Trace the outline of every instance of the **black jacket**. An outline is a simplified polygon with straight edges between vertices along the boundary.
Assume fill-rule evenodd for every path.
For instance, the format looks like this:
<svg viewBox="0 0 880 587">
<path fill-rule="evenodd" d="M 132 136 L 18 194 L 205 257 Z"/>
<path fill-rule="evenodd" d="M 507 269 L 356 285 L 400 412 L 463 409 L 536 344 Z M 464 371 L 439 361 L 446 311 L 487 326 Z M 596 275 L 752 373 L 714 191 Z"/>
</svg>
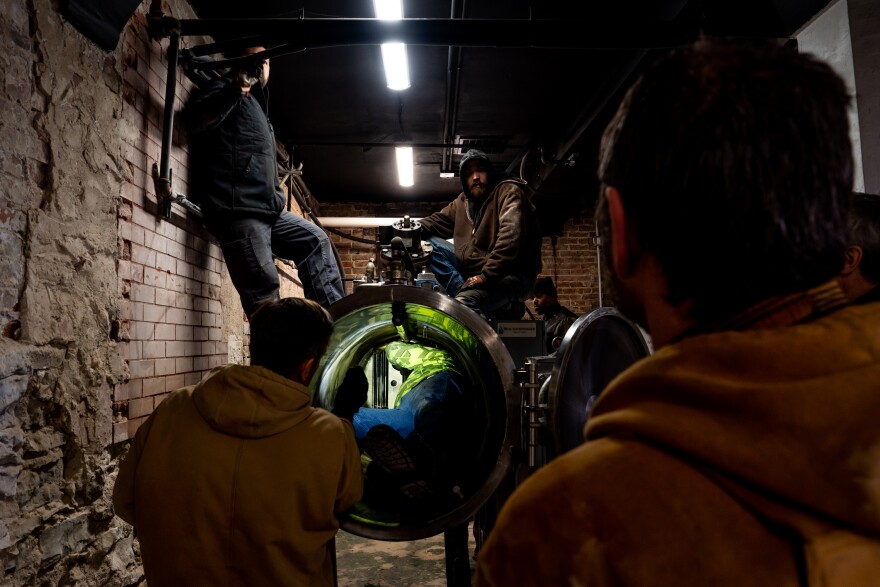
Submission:
<svg viewBox="0 0 880 587">
<path fill-rule="evenodd" d="M 572 311 L 561 305 L 557 305 L 549 312 L 545 313 L 543 317 L 545 325 L 545 352 L 552 355 L 557 349 L 553 343 L 554 339 L 559 338 L 561 342 L 570 327 L 579 316 Z"/>
<path fill-rule="evenodd" d="M 207 219 L 218 219 L 228 215 L 274 218 L 284 209 L 285 196 L 278 183 L 274 132 L 267 116 L 263 93 L 258 85 L 246 96 L 230 76 L 211 81 L 193 94 L 183 112 L 191 140 L 189 190 L 191 199 L 199 204 Z"/>
</svg>

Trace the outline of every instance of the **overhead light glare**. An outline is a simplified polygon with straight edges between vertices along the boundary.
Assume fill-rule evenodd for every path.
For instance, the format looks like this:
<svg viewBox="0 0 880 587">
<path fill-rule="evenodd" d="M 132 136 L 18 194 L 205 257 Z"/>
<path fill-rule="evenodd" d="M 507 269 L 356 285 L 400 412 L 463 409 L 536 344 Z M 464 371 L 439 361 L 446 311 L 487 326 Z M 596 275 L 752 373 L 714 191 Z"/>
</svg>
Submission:
<svg viewBox="0 0 880 587">
<path fill-rule="evenodd" d="M 455 173 L 453 172 L 440 172 L 440 177 L 443 178 L 453 178 L 455 177 Z"/>
<path fill-rule="evenodd" d="M 374 6 L 376 17 L 381 20 L 399 20 L 403 18 L 403 13 L 402 0 L 374 0 Z"/>
<path fill-rule="evenodd" d="M 408 69 L 408 63 L 406 47 L 405 43 L 386 43 L 381 45 L 382 54 L 386 77 L 387 87 L 393 90 L 404 90 L 410 87 L 410 81 Z"/>
<path fill-rule="evenodd" d="M 404 187 L 410 187 L 414 185 L 413 156 L 413 150 L 411 146 L 395 146 L 397 167 L 398 170 L 399 184 Z"/>
<path fill-rule="evenodd" d="M 404 90 L 410 87 L 406 46 L 402 43 L 385 43 L 381 45 L 382 51 L 383 64 L 385 69 L 387 88 L 394 90 Z M 394 21 L 403 19 L 403 11 L 402 0 L 374 0 L 374 8 L 377 19 Z"/>
</svg>

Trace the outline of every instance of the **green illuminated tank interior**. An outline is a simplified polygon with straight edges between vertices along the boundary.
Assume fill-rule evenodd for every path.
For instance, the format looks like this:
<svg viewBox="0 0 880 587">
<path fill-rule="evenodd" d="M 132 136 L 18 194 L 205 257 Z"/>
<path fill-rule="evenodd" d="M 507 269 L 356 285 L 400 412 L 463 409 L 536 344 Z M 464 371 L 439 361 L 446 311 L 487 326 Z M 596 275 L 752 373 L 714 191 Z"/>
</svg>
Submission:
<svg viewBox="0 0 880 587">
<path fill-rule="evenodd" d="M 467 522 L 498 485 L 508 465 L 508 451 L 503 448 L 510 439 L 508 409 L 514 368 L 509 355 L 491 327 L 470 310 L 442 294 L 411 286 L 383 286 L 362 288 L 329 308 L 335 319 L 334 332 L 327 351 L 311 384 L 315 405 L 332 409 L 336 392 L 350 366 L 362 366 L 371 384 L 370 398 L 373 396 L 372 362 L 383 355 L 378 351 L 392 341 L 402 340 L 440 348 L 450 353 L 471 388 L 469 394 L 476 419 L 470 430 L 460 430 L 472 445 L 473 457 L 466 465 L 460 498 L 450 503 L 423 511 L 375 505 L 362 500 L 341 521 L 343 529 L 365 537 L 389 540 L 412 540 L 432 536 L 455 525 Z M 390 386 L 400 374 L 389 370 Z M 363 455 L 365 467 L 370 457 Z"/>
</svg>

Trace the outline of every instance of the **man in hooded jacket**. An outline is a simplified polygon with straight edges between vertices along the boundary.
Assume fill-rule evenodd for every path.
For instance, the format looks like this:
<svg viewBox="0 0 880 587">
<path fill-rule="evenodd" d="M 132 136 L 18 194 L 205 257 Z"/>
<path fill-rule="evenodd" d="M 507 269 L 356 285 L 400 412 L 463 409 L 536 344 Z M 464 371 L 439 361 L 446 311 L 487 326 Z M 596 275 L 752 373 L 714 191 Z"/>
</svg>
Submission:
<svg viewBox="0 0 880 587">
<path fill-rule="evenodd" d="M 429 235 L 433 251 L 430 262 L 430 268 L 447 293 L 487 319 L 505 309 L 519 309 L 518 314 L 504 318 L 520 318 L 526 309 L 522 301 L 526 299 L 542 266 L 541 255 L 541 240 L 534 208 L 520 181 L 509 179 L 496 182 L 490 160 L 484 152 L 472 148 L 464 154 L 460 163 L 460 175 L 463 191 L 440 211 L 421 219 L 422 230 Z"/>
<path fill-rule="evenodd" d="M 850 99 L 844 81 L 825 64 L 786 45 L 706 41 L 676 50 L 647 69 L 629 92 L 606 130 L 600 147 L 600 198 L 597 219 L 620 310 L 649 331 L 656 351 L 616 377 L 597 400 L 585 429 L 585 443 L 545 465 L 521 484 L 507 501 L 478 558 L 476 585 L 792 587 L 877 585 L 880 570 L 880 302 L 848 306 L 835 278 L 843 263 L 853 167 L 847 112 Z"/>
<path fill-rule="evenodd" d="M 347 376 L 337 395 L 333 413 L 312 406 L 309 383 L 327 346 L 333 325 L 329 314 L 313 300 L 286 298 L 261 305 L 251 319 L 251 366 L 228 365 L 216 368 L 197 384 L 170 393 L 139 428 L 116 478 L 113 495 L 114 513 L 135 527 L 149 587 L 206 586 L 332 586 L 335 582 L 332 544 L 339 527 L 338 516 L 362 497 L 363 481 L 360 456 L 351 421 L 358 406 L 366 402 L 366 379 Z M 290 336 L 298 330 L 309 336 Z"/>
</svg>

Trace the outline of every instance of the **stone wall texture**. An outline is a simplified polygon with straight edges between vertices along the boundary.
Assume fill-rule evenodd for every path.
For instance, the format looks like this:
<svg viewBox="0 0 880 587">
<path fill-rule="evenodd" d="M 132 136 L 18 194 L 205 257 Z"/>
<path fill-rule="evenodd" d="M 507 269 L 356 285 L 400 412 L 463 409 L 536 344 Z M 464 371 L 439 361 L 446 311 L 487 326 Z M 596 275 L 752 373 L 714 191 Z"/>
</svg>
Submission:
<svg viewBox="0 0 880 587">
<path fill-rule="evenodd" d="M 64 19 L 53 0 L 2 0 L 0 7 L 4 85 L 0 91 L 0 280 L 0 563 L 4 585 L 136 585 L 143 578 L 131 527 L 114 517 L 110 500 L 117 465 L 139 425 L 172 390 L 197 382 L 209 369 L 226 362 L 247 363 L 248 326 L 218 246 L 202 225 L 200 217 L 175 204 L 168 219 L 160 215 L 151 174 L 161 156 L 168 40 L 150 40 L 146 21 L 152 2 L 143 1 L 125 27 L 114 50 L 105 52 Z M 187 139 L 181 125 L 176 125 L 169 150 L 174 191 L 187 194 Z M 283 296 L 302 296 L 295 267 L 279 262 Z M 164 14 L 180 18 L 195 18 L 187 0 L 166 0 L 160 3 Z M 178 67 L 175 103 L 178 111 L 193 87 Z M 210 40 L 184 37 L 181 48 Z"/>
<path fill-rule="evenodd" d="M 132 529 L 113 515 L 110 499 L 117 464 L 135 430 L 170 390 L 196 381 L 209 369 L 228 360 L 231 345 L 240 363 L 246 360 L 247 327 L 216 242 L 203 230 L 198 217 L 175 205 L 170 219 L 160 219 L 152 183 L 152 167 L 160 158 L 168 42 L 150 40 L 147 33 L 148 2 L 143 2 L 125 28 L 114 51 L 103 51 L 59 15 L 58 3 L 50 0 L 6 0 L 0 2 L 1 62 L 5 82 L 0 94 L 0 291 L 0 561 L 3 585 L 135 585 L 143 580 Z M 175 190 L 187 193 L 185 135 L 176 131 L 171 154 Z M 185 0 L 170 0 L 161 5 L 166 14 L 188 19 L 194 16 Z M 178 74 L 178 108 L 192 85 Z"/>
</svg>

